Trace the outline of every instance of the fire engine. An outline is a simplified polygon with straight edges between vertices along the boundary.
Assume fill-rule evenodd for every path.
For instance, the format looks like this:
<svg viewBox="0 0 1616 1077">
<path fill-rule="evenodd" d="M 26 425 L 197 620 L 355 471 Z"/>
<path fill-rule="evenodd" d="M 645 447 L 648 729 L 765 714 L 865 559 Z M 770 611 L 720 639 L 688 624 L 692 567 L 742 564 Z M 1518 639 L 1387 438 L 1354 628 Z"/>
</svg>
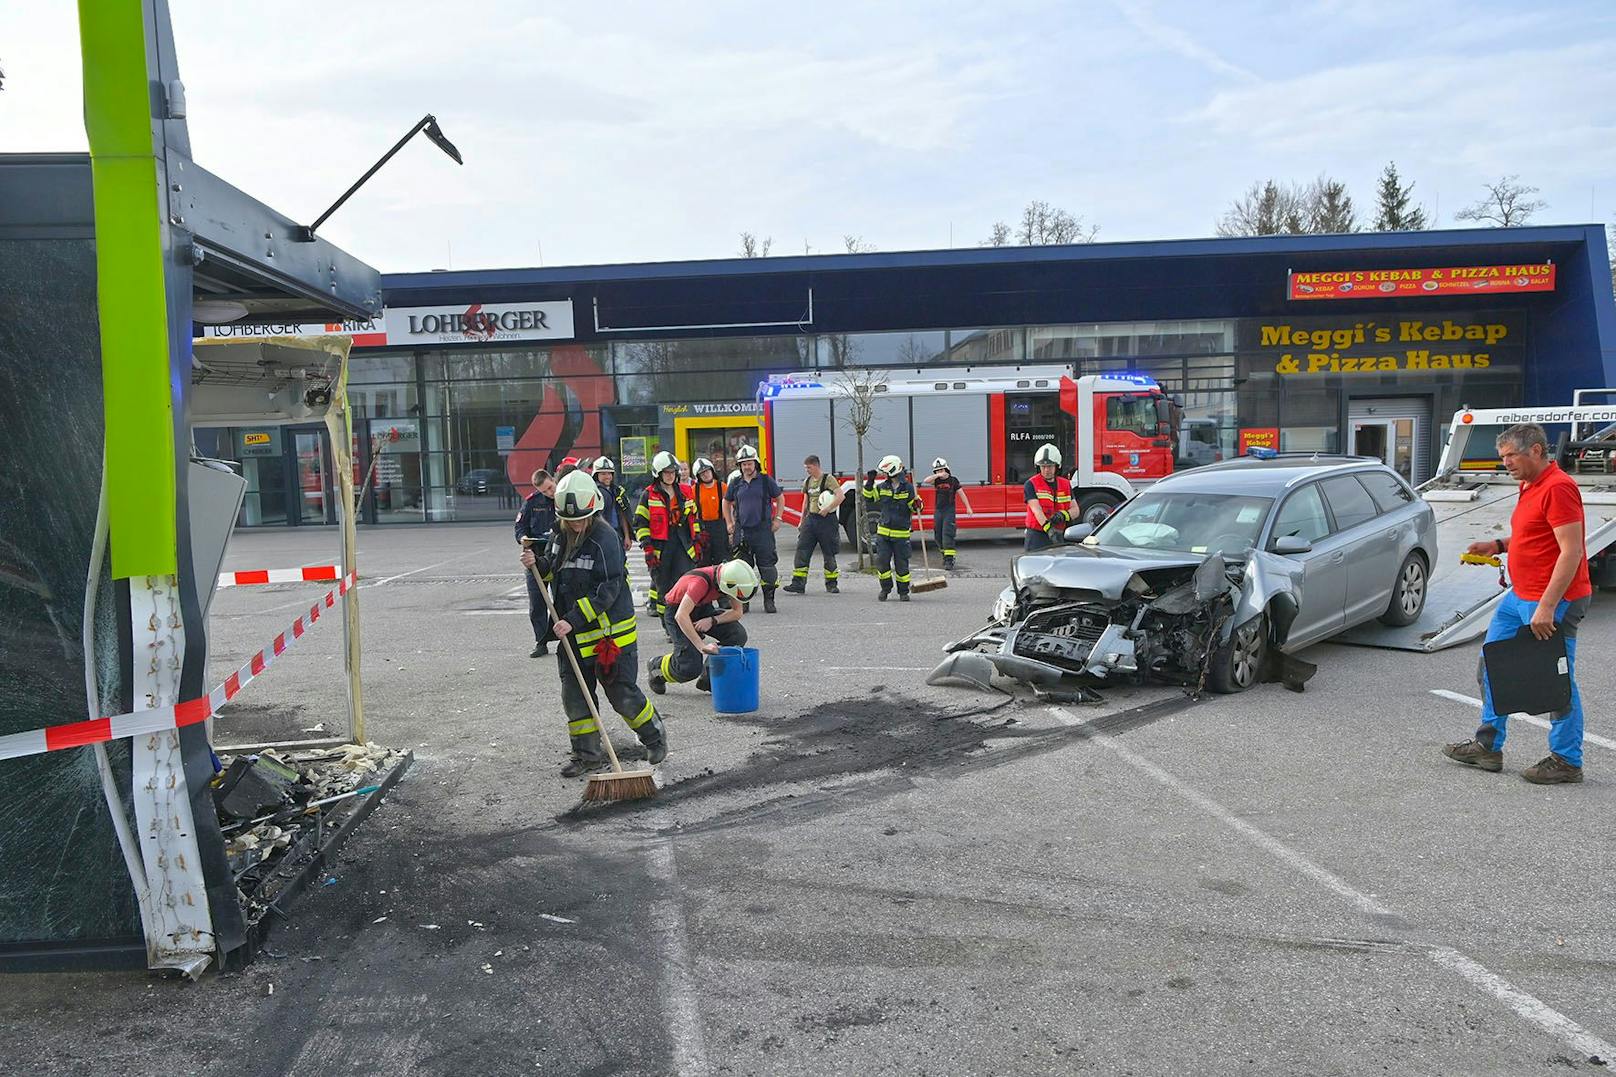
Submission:
<svg viewBox="0 0 1616 1077">
<path fill-rule="evenodd" d="M 1022 484 L 1035 473 L 1034 455 L 1043 444 L 1054 444 L 1061 452 L 1073 485 L 1079 520 L 1097 522 L 1133 493 L 1133 483 L 1163 478 L 1174 470 L 1175 407 L 1152 377 L 1136 374 L 1074 375 L 1070 365 L 1007 368 L 943 368 L 894 371 L 872 386 L 873 418 L 864 442 L 865 469 L 888 452 L 900 455 L 920 479 L 930 474 L 931 460 L 942 456 L 963 485 L 957 509 L 960 530 L 1020 528 L 1026 511 Z M 849 488 L 858 470 L 857 442 L 847 421 L 851 408 L 849 390 L 828 373 L 806 372 L 774 376 L 760 385 L 767 457 L 786 492 L 785 520 L 798 523 L 802 511 L 800 486 L 792 481 L 803 458 L 812 453 Z M 929 526 L 933 496 L 930 486 L 919 485 L 924 506 L 918 526 Z M 851 538 L 851 500 L 843 502 L 843 522 Z"/>
</svg>

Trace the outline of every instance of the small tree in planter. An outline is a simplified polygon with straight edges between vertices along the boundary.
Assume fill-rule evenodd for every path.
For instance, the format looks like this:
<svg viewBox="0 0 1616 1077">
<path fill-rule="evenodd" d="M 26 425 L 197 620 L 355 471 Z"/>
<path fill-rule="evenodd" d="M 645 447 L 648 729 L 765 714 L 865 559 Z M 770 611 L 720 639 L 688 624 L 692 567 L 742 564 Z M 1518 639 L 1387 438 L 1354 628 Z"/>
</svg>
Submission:
<svg viewBox="0 0 1616 1077">
<path fill-rule="evenodd" d="M 832 384 L 838 400 L 839 420 L 855 437 L 856 465 L 855 488 L 858 494 L 854 505 L 858 571 L 867 569 L 865 500 L 861 495 L 867 469 L 864 457 L 865 440 L 873 424 L 876 399 L 887 383 L 885 371 L 877 369 L 844 366 L 838 362 L 841 367 Z M 845 361 L 848 356 L 835 353 L 850 351 L 851 343 L 843 334 L 831 338 L 832 358 Z"/>
</svg>

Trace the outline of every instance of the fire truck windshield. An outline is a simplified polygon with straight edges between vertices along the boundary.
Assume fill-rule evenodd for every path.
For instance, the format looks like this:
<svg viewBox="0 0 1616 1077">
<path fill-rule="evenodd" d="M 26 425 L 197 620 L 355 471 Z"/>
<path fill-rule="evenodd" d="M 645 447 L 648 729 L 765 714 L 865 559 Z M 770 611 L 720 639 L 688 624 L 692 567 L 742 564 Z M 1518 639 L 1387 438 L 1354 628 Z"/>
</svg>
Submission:
<svg viewBox="0 0 1616 1077">
<path fill-rule="evenodd" d="M 1106 426 L 1109 431 L 1134 434 L 1141 437 L 1153 437 L 1157 432 L 1158 418 L 1155 397 L 1148 395 L 1117 395 L 1106 398 Z"/>
</svg>

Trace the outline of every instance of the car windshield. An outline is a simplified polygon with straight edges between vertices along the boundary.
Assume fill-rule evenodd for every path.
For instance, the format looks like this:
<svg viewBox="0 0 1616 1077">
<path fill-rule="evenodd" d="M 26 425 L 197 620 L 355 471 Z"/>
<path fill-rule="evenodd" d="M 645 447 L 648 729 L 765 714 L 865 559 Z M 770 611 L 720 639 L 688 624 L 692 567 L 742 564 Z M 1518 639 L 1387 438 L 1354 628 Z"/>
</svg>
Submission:
<svg viewBox="0 0 1616 1077">
<path fill-rule="evenodd" d="M 1202 554 L 1217 552 L 1235 556 L 1254 546 L 1273 499 L 1202 492 L 1147 492 L 1126 503 L 1102 523 L 1093 537 L 1100 545 L 1117 548 L 1174 551 Z"/>
</svg>

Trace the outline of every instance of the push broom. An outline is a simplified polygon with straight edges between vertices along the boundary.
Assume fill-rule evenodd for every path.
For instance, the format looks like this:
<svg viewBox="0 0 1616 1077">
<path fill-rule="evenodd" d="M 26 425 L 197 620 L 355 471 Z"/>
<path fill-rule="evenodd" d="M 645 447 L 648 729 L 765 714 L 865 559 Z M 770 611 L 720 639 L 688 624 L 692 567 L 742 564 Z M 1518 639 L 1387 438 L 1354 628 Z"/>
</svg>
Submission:
<svg viewBox="0 0 1616 1077">
<path fill-rule="evenodd" d="M 933 575 L 929 562 L 929 556 L 927 552 L 926 532 L 923 528 L 920 533 L 923 562 L 925 577 L 919 581 L 912 583 L 910 590 L 916 593 L 923 593 L 943 589 L 948 586 L 946 578 L 941 575 Z M 932 523 L 935 527 L 935 513 Z"/>
<path fill-rule="evenodd" d="M 584 678 L 570 633 L 561 639 L 560 649 L 566 656 L 608 755 L 612 771 L 589 774 L 582 799 L 584 803 L 633 800 L 653 797 L 657 791 L 653 769 L 626 771 L 621 765 L 609 734 L 602 720 L 593 694 Z M 552 626 L 560 619 L 548 589 L 536 566 L 530 566 L 529 570 L 550 614 Z"/>
</svg>

